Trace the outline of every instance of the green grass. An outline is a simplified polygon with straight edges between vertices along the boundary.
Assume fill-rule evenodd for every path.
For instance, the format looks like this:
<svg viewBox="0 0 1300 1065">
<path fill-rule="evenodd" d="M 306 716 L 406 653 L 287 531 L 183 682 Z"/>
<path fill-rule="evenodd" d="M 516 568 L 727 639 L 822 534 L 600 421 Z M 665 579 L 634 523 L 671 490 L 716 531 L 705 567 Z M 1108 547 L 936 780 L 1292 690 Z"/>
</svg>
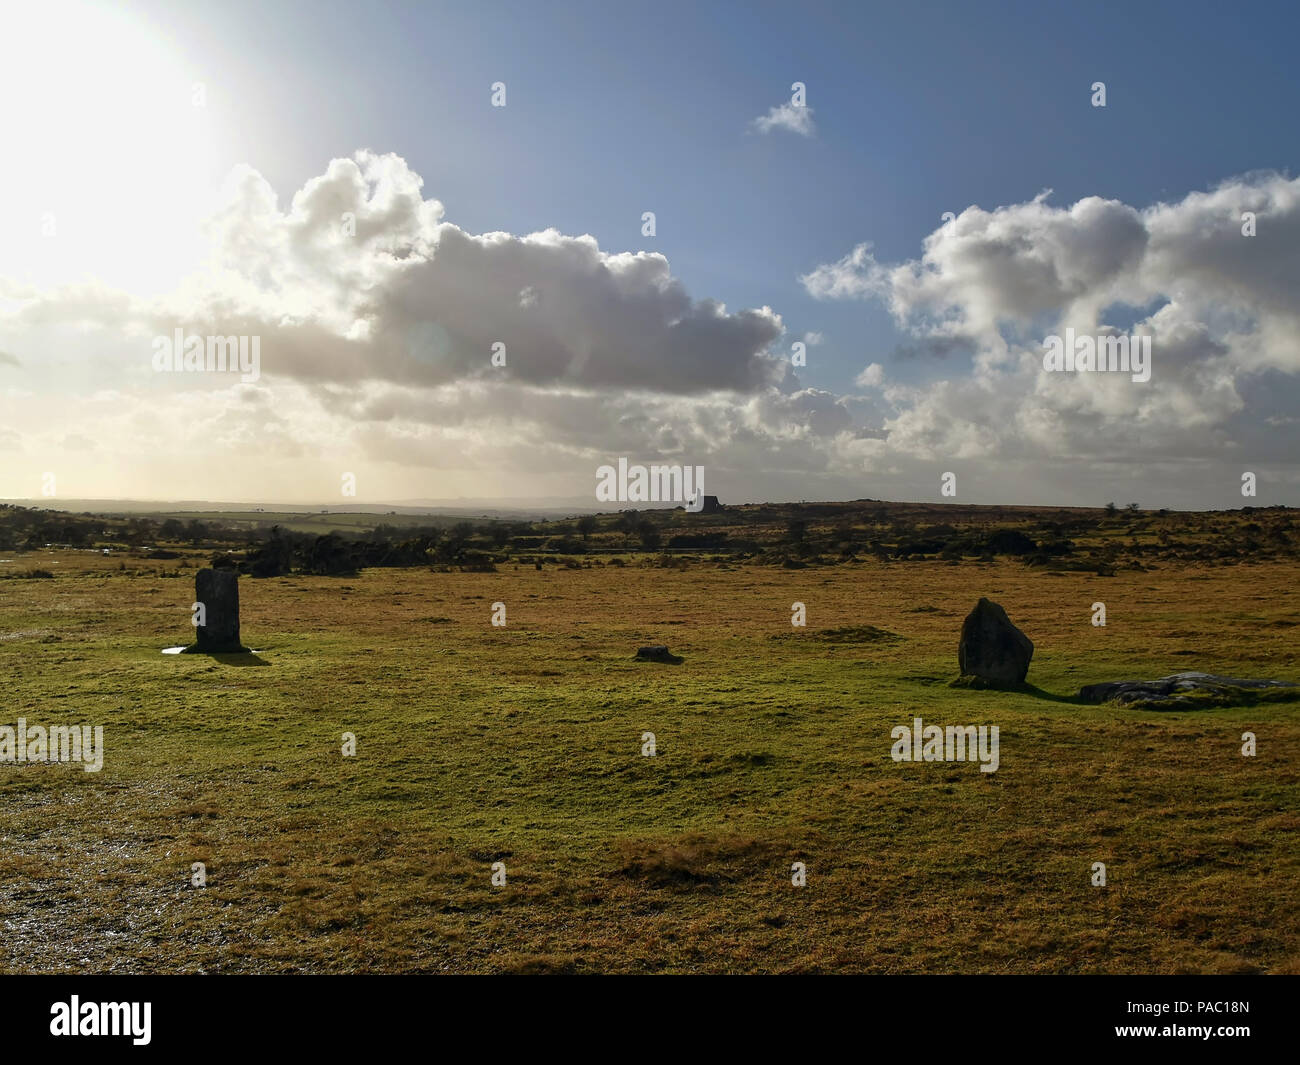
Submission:
<svg viewBox="0 0 1300 1065">
<path fill-rule="evenodd" d="M 607 568 L 462 574 L 376 569 L 354 578 L 242 579 L 245 643 L 261 652 L 254 665 L 158 652 L 189 640 L 190 581 L 115 572 L 116 560 L 62 552 L 54 581 L 0 581 L 1 722 L 103 724 L 107 754 L 101 774 L 66 766 L 0 766 L 0 969 L 7 971 L 450 971 L 1297 972 L 1299 951 L 1300 705 L 1283 703 L 1159 713 L 1070 703 L 1081 684 L 1199 669 L 1239 676 L 1295 676 L 1295 563 L 1123 573 L 1113 578 L 1032 571 L 1020 565 L 865 564 L 804 570 Z M 1036 643 L 1029 693 L 951 690 L 960 620 L 981 594 L 1000 602 Z M 936 724 L 998 724 L 1002 766 L 892 762 L 890 729 L 917 716 Z M 637 646 L 663 642 L 686 661 L 676 668 L 632 660 Z M 188 885 L 193 861 L 207 863 L 207 888 Z M 1091 603 L 1107 602 L 1108 627 L 1090 626 Z M 790 886 L 791 862 L 807 863 L 808 887 Z M 790 628 L 793 601 L 807 604 L 807 629 Z M 1107 863 L 1108 887 L 1089 886 L 1092 863 Z M 496 600 L 507 603 L 508 627 L 488 624 Z M 1258 756 L 1240 756 L 1245 730 L 1258 734 Z M 357 735 L 356 758 L 339 755 L 344 731 Z M 658 756 L 640 756 L 643 732 L 655 732 Z M 494 861 L 506 863 L 507 887 L 489 884 Z"/>
</svg>

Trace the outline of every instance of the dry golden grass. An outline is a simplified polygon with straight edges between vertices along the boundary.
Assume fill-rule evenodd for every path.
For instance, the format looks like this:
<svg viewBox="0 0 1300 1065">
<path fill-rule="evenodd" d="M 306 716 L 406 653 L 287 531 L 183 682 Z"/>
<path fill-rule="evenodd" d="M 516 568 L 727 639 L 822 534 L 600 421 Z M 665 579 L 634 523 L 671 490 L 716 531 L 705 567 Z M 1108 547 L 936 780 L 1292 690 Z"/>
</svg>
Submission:
<svg viewBox="0 0 1300 1065">
<path fill-rule="evenodd" d="M 118 560 L 67 551 L 30 554 L 11 566 L 51 568 L 55 580 L 0 580 L 0 670 L 7 694 L 1 720 L 105 725 L 105 770 L 0 764 L 0 969 L 8 971 L 232 971 L 1295 972 L 1299 962 L 1300 702 L 1166 714 L 1077 705 L 1067 699 L 1085 683 L 1190 670 L 1298 679 L 1296 563 L 1058 575 L 1008 562 L 855 564 L 797 570 L 752 567 L 517 569 L 481 574 L 373 569 L 356 578 L 243 579 L 243 634 L 261 664 L 161 655 L 159 648 L 188 641 L 192 569 L 161 578 L 151 562 L 122 573 Z M 1036 643 L 1031 694 L 951 690 L 961 618 L 981 594 L 1000 602 Z M 892 762 L 889 729 L 919 716 L 938 724 L 998 724 L 1002 768 L 984 775 L 972 764 Z M 677 667 L 632 662 L 636 646 L 662 641 L 686 660 Z M 1106 862 L 1110 886 L 1090 887 L 1090 865 Z M 807 604 L 807 630 L 790 628 L 793 601 Z M 193 861 L 207 863 L 208 887 L 188 885 Z M 808 887 L 790 885 L 793 861 L 807 862 Z M 1241 733 L 1258 734 L 1258 756 L 1241 757 Z M 489 625 L 493 602 L 507 603 L 508 627 Z M 340 757 L 342 732 L 357 734 L 357 757 Z M 1108 627 L 1090 625 L 1092 602 L 1106 602 Z M 657 734 L 657 757 L 640 756 L 642 732 Z M 494 861 L 506 863 L 507 887 L 490 886 Z"/>
</svg>

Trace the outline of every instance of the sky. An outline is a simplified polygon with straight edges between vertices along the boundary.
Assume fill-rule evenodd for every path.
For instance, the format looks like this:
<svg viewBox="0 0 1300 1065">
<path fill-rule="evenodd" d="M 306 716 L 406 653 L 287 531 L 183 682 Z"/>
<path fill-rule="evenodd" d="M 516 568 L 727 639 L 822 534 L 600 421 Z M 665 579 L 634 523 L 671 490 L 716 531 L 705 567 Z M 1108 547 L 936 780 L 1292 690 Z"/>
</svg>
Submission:
<svg viewBox="0 0 1300 1065">
<path fill-rule="evenodd" d="M 6 116 L 0 218 L 0 497 L 375 503 L 431 499 L 594 503 L 598 467 L 616 462 L 694 465 L 723 502 L 853 499 L 1207 508 L 1300 503 L 1300 123 L 1300 85 L 1290 53 L 1300 18 L 1291 4 L 457 3 L 0 3 L 10 49 L 0 73 Z M 1044 369 L 1047 337 L 1149 337 L 1150 373 Z M 248 337 L 257 373 L 158 369 L 178 329 L 181 337 Z"/>
</svg>

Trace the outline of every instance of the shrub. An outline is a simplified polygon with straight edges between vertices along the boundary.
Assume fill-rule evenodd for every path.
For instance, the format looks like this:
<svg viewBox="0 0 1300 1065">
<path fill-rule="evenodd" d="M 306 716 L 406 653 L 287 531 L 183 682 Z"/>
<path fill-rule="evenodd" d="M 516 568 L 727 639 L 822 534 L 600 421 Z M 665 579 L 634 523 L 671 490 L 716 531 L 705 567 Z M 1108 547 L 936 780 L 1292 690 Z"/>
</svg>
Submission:
<svg viewBox="0 0 1300 1065">
<path fill-rule="evenodd" d="M 1018 530 L 1010 529 L 1002 529 L 990 534 L 985 541 L 986 549 L 994 554 L 1015 555 L 1020 556 L 1033 554 L 1038 551 L 1038 545 L 1029 537 Z"/>
</svg>

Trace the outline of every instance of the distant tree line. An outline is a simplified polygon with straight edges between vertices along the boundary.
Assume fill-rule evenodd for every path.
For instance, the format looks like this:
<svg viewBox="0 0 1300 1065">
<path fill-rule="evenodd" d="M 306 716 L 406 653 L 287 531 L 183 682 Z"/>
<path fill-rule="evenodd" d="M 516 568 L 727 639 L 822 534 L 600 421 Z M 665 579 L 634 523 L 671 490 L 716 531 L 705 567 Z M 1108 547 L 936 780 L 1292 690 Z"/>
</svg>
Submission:
<svg viewBox="0 0 1300 1065">
<path fill-rule="evenodd" d="M 954 507 L 952 522 L 918 520 L 919 515 L 940 513 L 945 509 L 868 500 L 842 504 L 766 504 L 699 516 L 669 509 L 621 512 L 556 520 L 432 520 L 418 524 L 383 522 L 370 529 L 341 528 L 325 533 L 295 531 L 280 525 L 238 528 L 195 518 L 75 514 L 0 504 L 0 551 L 40 550 L 49 545 L 83 548 L 125 546 L 154 559 L 180 558 L 183 550 L 211 550 L 220 561 L 258 578 L 288 574 L 351 575 L 366 567 L 419 566 L 487 571 L 511 559 L 517 564 L 584 566 L 603 560 L 618 566 L 628 552 L 658 555 L 656 565 L 708 553 L 715 559 L 797 567 L 867 560 L 898 561 L 1018 558 L 1029 565 L 1101 571 L 1125 560 L 1134 565 L 1153 559 L 1227 561 L 1300 556 L 1300 543 L 1294 536 L 1294 512 L 1283 508 L 1244 508 L 1237 512 L 1180 513 L 1142 511 L 1134 504 L 1079 511 Z"/>
</svg>

